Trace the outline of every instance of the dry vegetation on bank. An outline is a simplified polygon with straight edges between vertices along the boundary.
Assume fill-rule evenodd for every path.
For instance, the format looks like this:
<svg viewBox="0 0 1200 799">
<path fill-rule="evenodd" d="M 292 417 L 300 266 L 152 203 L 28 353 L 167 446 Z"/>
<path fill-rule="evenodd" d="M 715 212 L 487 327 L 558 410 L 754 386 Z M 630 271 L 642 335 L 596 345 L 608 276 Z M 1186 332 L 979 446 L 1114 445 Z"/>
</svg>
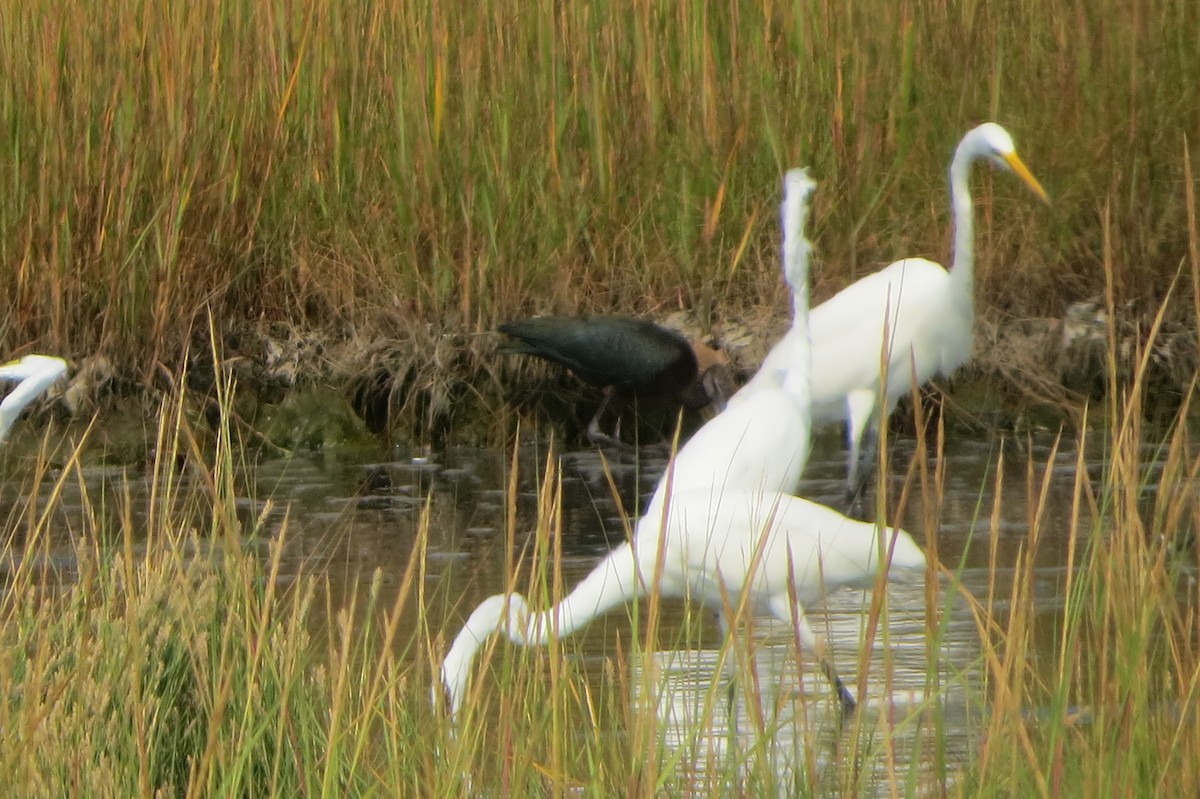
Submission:
<svg viewBox="0 0 1200 799">
<path fill-rule="evenodd" d="M 1143 321 L 1157 309 L 1187 257 L 1187 149 L 1200 130 L 1200 45 L 1190 2 L 837 3 L 735 5 L 654 3 L 334 3 L 300 0 L 278 3 L 93 3 L 0 1 L 0 292 L 0 352 L 49 351 L 77 357 L 101 352 L 134 381 L 153 382 L 159 362 L 177 372 L 185 345 L 206 339 L 209 311 L 229 335 L 281 326 L 333 342 L 397 340 L 397 347 L 471 346 L 506 316 L 545 312 L 692 313 L 704 329 L 786 313 L 777 278 L 774 214 L 778 176 L 786 166 L 809 163 L 822 181 L 816 201 L 817 298 L 900 254 L 946 255 L 949 239 L 944 167 L 961 132 L 986 117 L 1004 122 L 1055 200 L 1048 212 L 1007 182 L 978 179 L 980 304 L 993 323 L 1065 316 L 1068 303 L 1102 295 L 1107 256 L 1122 317 Z M 369 381 L 380 359 L 369 343 L 341 355 L 347 376 Z M 1177 294 L 1169 315 L 1194 328 L 1192 298 Z M 434 359 L 414 358 L 417 385 L 436 382 Z M 327 366 L 314 357 L 301 365 L 319 373 Z"/>
<path fill-rule="evenodd" d="M 1191 796 L 1200 780 L 1200 652 L 1195 535 L 1200 526 L 1200 466 L 1185 407 L 1160 436 L 1140 427 L 1162 328 L 1141 351 L 1156 322 L 1193 332 L 1200 313 L 1200 245 L 1188 148 L 1200 131 L 1200 41 L 1192 2 L 818 3 L 741 5 L 494 3 L 102 3 L 0 0 L 0 352 L 104 353 L 125 374 L 162 387 L 145 508 L 104 497 L 64 526 L 63 486 L 85 482 L 76 449 L 21 456 L 21 494 L 0 527 L 0 796 L 732 795 L 788 790 L 796 795 Z M 676 770 L 682 756 L 660 747 L 656 719 L 632 704 L 624 649 L 604 661 L 600 680 L 588 680 L 572 640 L 535 654 L 499 644 L 475 672 L 479 703 L 457 735 L 429 704 L 429 688 L 449 634 L 434 623 L 456 599 L 425 592 L 421 530 L 412 560 L 382 588 L 366 574 L 357 606 L 313 617 L 327 586 L 316 572 L 281 579 L 277 568 L 288 525 L 267 529 L 237 515 L 241 447 L 226 371 L 181 376 L 185 349 L 203 372 L 210 317 L 223 335 L 261 329 L 288 345 L 272 368 L 329 370 L 351 388 L 398 389 L 391 359 L 405 357 L 404 381 L 428 389 L 420 414 L 461 397 L 438 390 L 423 368 L 486 369 L 471 342 L 505 316 L 544 311 L 692 312 L 705 324 L 787 312 L 777 281 L 774 212 L 780 169 L 809 162 L 822 180 L 815 213 L 819 296 L 901 252 L 944 256 L 948 240 L 943 166 L 961 131 L 988 116 L 1004 121 L 1056 201 L 1048 213 L 1005 181 L 978 180 L 981 296 L 992 318 L 1061 317 L 1067 302 L 1099 296 L 1097 311 L 1147 323 L 1140 332 L 1102 325 L 1097 354 L 1110 402 L 1079 441 L 1062 612 L 1048 617 L 1035 601 L 1033 565 L 1049 531 L 1042 510 L 1056 459 L 1029 463 L 1025 568 L 989 571 L 988 593 L 969 600 L 957 588 L 954 562 L 926 594 L 930 702 L 868 740 L 852 729 L 833 769 L 784 775 L 763 749 L 708 763 L 700 783 Z M 974 607 L 979 647 L 967 701 L 982 712 L 965 762 L 950 761 L 939 665 L 950 608 Z M 560 592 L 553 473 L 548 467 L 537 531 L 507 529 L 544 547 L 512 572 L 550 601 Z M 935 526 L 944 476 L 919 444 L 912 479 Z M 867 773 L 858 764 L 892 757 L 900 739 L 919 741 L 926 767 Z M 190 411 L 191 384 L 219 404 L 216 438 Z M 980 487 L 979 542 L 1007 494 L 1000 483 Z M 331 366 L 325 340 L 360 342 L 364 365 Z M 397 355 L 376 342 L 400 328 L 434 355 Z M 1105 454 L 1102 471 L 1082 467 L 1096 446 Z M 653 629 L 621 640 L 639 654 Z"/>
<path fill-rule="evenodd" d="M 1189 429 L 1180 423 L 1154 439 L 1141 427 L 1140 389 L 1128 393 L 1101 423 L 1106 435 L 1080 434 L 1077 461 L 1030 457 L 1025 492 L 1004 485 L 1000 463 L 993 483 L 979 486 L 979 515 L 970 544 L 991 552 L 981 589 L 966 591 L 958 562 L 928 572 L 916 647 L 918 698 L 884 713 L 861 711 L 838 733 L 810 698 L 743 678 L 738 689 L 759 709 L 800 704 L 802 714 L 790 721 L 762 715 L 740 734 L 744 744 L 726 753 L 709 745 L 723 737 L 724 682 L 702 688 L 684 740 L 668 744 L 653 701 L 666 674 L 630 664 L 705 646 L 688 632 L 659 631 L 659 601 L 653 594 L 625 621 L 601 663 L 583 656 L 577 637 L 538 650 L 485 646 L 465 715 L 456 729 L 429 701 L 458 601 L 426 573 L 429 515 L 417 526 L 410 559 L 359 576 L 359 591 L 334 593 L 316 552 L 297 571 L 280 569 L 291 526 L 266 504 L 248 516 L 239 495 L 242 444 L 223 426 L 211 449 L 198 446 L 182 382 L 160 409 L 156 460 L 147 466 L 148 490 L 83 497 L 82 508 L 67 510 L 66 488 L 89 485 L 72 444 L 47 441 L 45 452 L 23 458 L 19 491 L 0 528 L 4 590 L 0 594 L 0 796 L 491 796 L 1133 796 L 1190 797 L 1200 777 L 1200 651 L 1195 536 L 1200 527 L 1200 465 Z M 552 461 L 540 486 L 536 529 L 516 528 L 517 481 L 506 491 L 508 582 L 548 604 L 564 594 L 561 498 Z M 929 562 L 937 564 L 937 521 L 947 477 L 935 452 L 918 445 L 904 493 L 921 492 Z M 890 688 L 894 664 L 887 603 L 871 605 L 865 644 L 873 689 Z M 1026 502 L 1028 520 L 1016 569 L 997 559 L 999 507 Z M 1067 535 L 1044 512 L 1060 471 L 1073 475 Z M 1056 579 L 1038 566 L 1043 548 L 1065 544 L 1065 567 Z M 1053 608 L 1042 607 L 1037 582 L 1062 579 Z M 950 631 L 951 618 L 967 619 L 966 642 Z M 1091 470 L 1096 446 L 1105 452 L 1104 468 Z M 743 668 L 736 648 L 722 653 Z"/>
</svg>

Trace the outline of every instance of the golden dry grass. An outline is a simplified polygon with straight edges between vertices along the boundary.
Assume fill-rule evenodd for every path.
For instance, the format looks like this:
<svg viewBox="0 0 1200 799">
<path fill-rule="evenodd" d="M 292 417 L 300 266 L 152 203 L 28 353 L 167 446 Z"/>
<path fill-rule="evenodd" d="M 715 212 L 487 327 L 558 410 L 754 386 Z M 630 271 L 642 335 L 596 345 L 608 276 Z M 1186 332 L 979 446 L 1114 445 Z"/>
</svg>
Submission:
<svg viewBox="0 0 1200 799">
<path fill-rule="evenodd" d="M 948 245 L 944 168 L 957 137 L 982 118 L 1006 124 L 1056 201 L 1047 212 L 1010 181 L 981 178 L 980 280 L 986 303 L 1000 313 L 1059 316 L 1067 301 L 1101 294 L 1106 217 L 1118 308 L 1156 309 L 1187 252 L 1187 141 L 1200 127 L 1200 55 L 1185 0 L 1126 3 L 805 3 L 732 8 L 644 3 L 371 4 L 326 2 L 149 4 L 118 0 L 96 15 L 92 3 L 5 0 L 0 6 L 0 186 L 0 293 L 8 308 L 0 332 L 2 351 L 31 347 L 76 355 L 101 351 L 144 376 L 156 360 L 173 366 L 211 309 L 226 325 L 271 320 L 338 332 L 347 324 L 377 336 L 395 316 L 469 334 L 524 312 L 647 312 L 684 306 L 707 322 L 765 307 L 785 310 L 776 275 L 774 210 L 779 175 L 786 166 L 809 163 L 823 183 L 816 202 L 819 296 L 903 253 L 944 258 Z"/>
</svg>

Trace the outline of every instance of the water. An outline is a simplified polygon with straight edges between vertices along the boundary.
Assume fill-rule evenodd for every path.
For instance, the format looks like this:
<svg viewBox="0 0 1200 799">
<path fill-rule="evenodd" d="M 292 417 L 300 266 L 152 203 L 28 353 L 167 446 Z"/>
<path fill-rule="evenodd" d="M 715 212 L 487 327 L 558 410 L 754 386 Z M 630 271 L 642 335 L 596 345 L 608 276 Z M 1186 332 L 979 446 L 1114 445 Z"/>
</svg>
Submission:
<svg viewBox="0 0 1200 799">
<path fill-rule="evenodd" d="M 827 680 L 809 664 L 798 665 L 794 648 L 770 622 L 756 623 L 749 672 L 723 664 L 738 655 L 725 648 L 714 623 L 697 624 L 680 603 L 668 603 L 658 641 L 683 641 L 630 664 L 634 702 L 658 716 L 664 746 L 685 751 L 678 768 L 701 785 L 730 749 L 748 751 L 767 733 L 769 755 L 786 781 L 819 787 L 840 761 L 837 744 L 853 732 L 865 744 L 857 764 L 868 782 L 933 768 L 928 735 L 934 721 L 946 729 L 944 759 L 950 772 L 969 760 L 978 740 L 982 668 L 977 624 L 964 601 L 950 603 L 936 668 L 940 689 L 937 702 L 924 699 L 930 679 L 925 590 L 910 580 L 888 586 L 886 632 L 873 637 L 866 699 L 852 724 L 839 724 Z M 393 453 L 368 463 L 315 455 L 260 463 L 253 469 L 238 508 L 246 523 L 275 536 L 287 525 L 282 558 L 283 579 L 314 571 L 328 575 L 337 603 L 367 587 L 378 569 L 386 590 L 396 590 L 413 553 L 422 513 L 430 514 L 425 590 L 439 598 L 427 611 L 449 641 L 477 602 L 503 589 L 508 548 L 506 488 L 513 477 L 511 453 L 452 448 L 428 457 Z M 1029 463 L 1034 465 L 1035 496 L 1051 463 L 1033 584 L 1037 611 L 1052 621 L 1061 612 L 1068 537 L 1089 525 L 1072 526 L 1070 505 L 1078 458 L 1073 442 L 1064 442 L 1054 455 L 1051 435 L 1019 441 L 956 435 L 944 463 L 946 482 L 936 530 L 928 527 L 916 485 L 901 522 L 924 547 L 935 534 L 942 563 L 961 571 L 961 586 L 980 599 L 995 591 L 994 610 L 1002 614 L 1035 509 L 1026 491 Z M 563 584 L 573 586 L 627 531 L 629 513 L 646 502 L 666 464 L 665 452 L 614 456 L 607 464 L 596 449 L 561 456 Z M 137 509 L 150 488 L 147 477 L 122 470 L 84 469 L 85 480 L 66 483 L 54 524 L 53 567 L 69 580 L 72 567 L 67 542 L 90 531 L 82 507 L 122 507 L 116 498 L 127 493 Z M 841 675 L 855 691 L 871 593 L 844 591 L 808 612 L 812 625 L 828 640 Z M 546 452 L 532 445 L 517 452 L 514 542 L 519 553 L 535 527 Z M 840 503 L 845 457 L 835 436 L 818 440 L 800 494 L 836 506 Z M 597 678 L 614 657 L 614 635 L 628 636 L 628 619 L 618 612 L 580 634 L 584 672 Z M 892 492 L 898 496 L 916 444 L 904 439 L 892 442 Z M 0 484 L 0 515 L 7 518 L 24 503 L 16 484 Z M 731 720 L 727 686 L 730 673 L 759 686 L 758 692 L 736 691 Z M 992 499 L 998 477 L 1002 480 L 1004 502 L 994 509 Z M 1090 477 L 1098 476 L 1102 464 L 1085 461 Z M 942 577 L 942 596 L 956 589 Z M 1003 448 L 1003 473 L 995 471 Z"/>
</svg>

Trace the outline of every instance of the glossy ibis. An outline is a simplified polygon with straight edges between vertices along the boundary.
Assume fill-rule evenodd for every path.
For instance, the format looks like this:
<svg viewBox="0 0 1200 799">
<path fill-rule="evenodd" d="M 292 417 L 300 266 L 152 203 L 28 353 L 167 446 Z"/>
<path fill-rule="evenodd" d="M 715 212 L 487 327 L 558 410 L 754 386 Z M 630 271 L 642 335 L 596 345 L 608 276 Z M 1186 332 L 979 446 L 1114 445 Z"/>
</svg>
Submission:
<svg viewBox="0 0 1200 799">
<path fill-rule="evenodd" d="M 724 366 L 711 357 L 712 350 L 699 344 L 707 362 L 701 365 L 696 349 L 683 335 L 644 319 L 617 316 L 541 317 L 507 322 L 498 329 L 513 339 L 497 348 L 500 353 L 533 355 L 567 367 L 586 383 L 604 388 L 603 400 L 587 427 L 588 439 L 595 443 L 621 446 L 618 423 L 615 437 L 600 432 L 600 420 L 614 393 L 644 396 L 676 395 L 687 408 L 700 409 L 714 402 L 723 407 L 725 397 L 720 380 Z"/>
<path fill-rule="evenodd" d="M 679 451 L 630 540 L 608 554 L 566 598 L 547 610 L 534 613 L 520 593 L 492 595 L 475 609 L 449 649 L 442 667 L 442 688 L 434 688 L 434 702 L 444 689 L 453 718 L 464 704 L 471 665 L 478 648 L 494 633 L 501 632 L 518 645 L 533 646 L 573 632 L 600 615 L 654 589 L 662 597 L 686 597 L 716 607 L 727 629 L 726 608 L 744 606 L 751 611 L 770 613 L 791 625 L 798 644 L 818 654 L 845 710 L 853 709 L 856 701 L 838 677 L 805 615 L 805 608 L 839 586 L 870 586 L 888 566 L 919 568 L 926 564 L 922 551 L 904 530 L 880 531 L 872 524 L 851 520 L 831 508 L 781 492 L 781 485 L 795 481 L 794 466 L 798 452 L 807 451 L 809 358 L 804 343 L 807 318 L 807 242 L 800 236 L 813 183 L 803 170 L 792 170 L 786 177 L 783 213 L 785 273 L 793 289 L 795 308 L 793 327 L 798 339 L 790 365 L 767 380 L 759 392 L 713 418 Z M 777 447 L 765 446 L 764 432 L 778 431 Z M 714 471 L 738 462 L 747 467 Z"/>
</svg>

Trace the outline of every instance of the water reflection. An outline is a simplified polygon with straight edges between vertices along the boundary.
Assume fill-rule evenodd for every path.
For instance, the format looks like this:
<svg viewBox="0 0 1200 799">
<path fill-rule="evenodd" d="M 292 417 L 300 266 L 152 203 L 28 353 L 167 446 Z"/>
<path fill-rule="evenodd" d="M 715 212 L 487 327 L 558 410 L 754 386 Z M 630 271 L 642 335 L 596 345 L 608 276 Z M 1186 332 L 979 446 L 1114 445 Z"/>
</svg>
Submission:
<svg viewBox="0 0 1200 799">
<path fill-rule="evenodd" d="M 726 758 L 763 750 L 755 742 L 766 741 L 782 780 L 817 788 L 839 778 L 839 743 L 854 734 L 857 765 L 866 784 L 885 783 L 899 771 L 920 782 L 923 770 L 964 762 L 975 748 L 972 699 L 980 695 L 979 629 L 965 602 L 945 600 L 955 589 L 942 577 L 936 618 L 927 619 L 924 586 L 910 582 L 888 586 L 885 623 L 868 631 L 870 592 L 840 592 L 809 612 L 812 623 L 830 642 L 839 671 L 852 687 L 867 673 L 865 704 L 850 726 L 838 724 L 827 680 L 807 663 L 801 665 L 787 636 L 764 621 L 756 624 L 752 660 L 737 681 L 758 689 L 737 691 L 732 719 L 725 686 L 739 669 L 725 664 L 739 658 L 723 645 L 715 624 L 703 623 L 699 635 L 630 664 L 636 702 L 659 716 L 664 746 L 680 750 L 685 777 L 701 782 L 726 770 Z M 430 533 L 424 560 L 429 619 L 450 639 L 477 602 L 505 588 L 505 563 L 530 540 L 538 511 L 547 452 L 531 445 L 516 454 L 453 448 L 428 457 L 394 453 L 370 462 L 306 455 L 256 465 L 245 479 L 239 510 L 245 526 L 274 538 L 287 524 L 281 564 L 284 578 L 319 570 L 329 578 L 335 608 L 353 592 L 364 592 L 378 569 L 386 591 L 396 591 L 417 545 L 417 530 L 427 514 Z M 1052 463 L 1033 587 L 1038 611 L 1052 618 L 1061 612 L 1067 546 L 1073 531 L 1070 502 L 1078 458 L 1072 442 L 1055 449 L 1051 436 L 1006 446 L 998 439 L 957 437 L 944 462 L 945 484 L 939 509 L 927 514 L 917 486 L 912 486 L 902 522 L 922 546 L 935 540 L 942 562 L 961 571 L 961 585 L 977 598 L 995 594 L 994 608 L 1002 614 L 1035 509 L 1026 485 L 1039 490 L 1046 464 Z M 605 457 L 597 450 L 566 453 L 559 460 L 563 523 L 563 581 L 568 587 L 584 576 L 615 541 L 625 540 L 630 516 L 647 501 L 666 463 L 666 452 Z M 132 514 L 137 525 L 154 509 L 147 476 L 125 470 L 84 469 L 80 478 L 66 481 L 49 527 L 54 545 L 40 554 L 63 579 L 71 579 L 70 542 L 104 527 L 83 511 Z M 817 441 L 801 494 L 837 506 L 842 492 L 845 456 L 835 436 Z M 19 517 L 45 499 L 24 497 L 17 483 L 0 484 L 0 517 L 8 519 L 7 529 L 20 529 Z M 584 658 L 610 654 L 614 643 L 610 623 L 596 623 L 581 634 Z M 900 495 L 916 445 L 904 440 L 893 442 L 892 494 Z M 683 605 L 672 603 L 661 621 L 665 642 L 688 623 Z M 930 669 L 929 631 L 940 627 L 941 648 Z M 0 571 L 10 570 L 22 558 L 19 536 Z M 952 732 L 936 736 L 950 748 L 930 755 L 937 726 Z M 1003 484 L 1004 502 L 993 508 L 994 485 Z M 516 485 L 515 506 L 509 509 L 507 486 Z M 996 472 L 1002 445 L 1007 447 L 1001 474 Z M 1094 478 L 1100 464 L 1089 461 L 1084 466 Z M 411 629 L 416 628 L 416 603 L 410 603 Z"/>
<path fill-rule="evenodd" d="M 694 649 L 657 652 L 634 665 L 652 671 L 653 679 L 633 679 L 637 698 L 655 709 L 667 746 L 682 752 L 683 778 L 695 787 L 755 757 L 767 757 L 785 796 L 801 788 L 828 794 L 846 779 L 844 749 L 857 751 L 855 781 L 864 786 L 890 783 L 896 772 L 932 770 L 935 761 L 920 754 L 937 740 L 928 721 L 949 706 L 967 708 L 962 674 L 971 670 L 978 653 L 968 644 L 972 635 L 947 636 L 947 646 L 937 660 L 938 675 L 929 675 L 924 594 L 920 585 L 895 584 L 888 589 L 886 623 L 873 636 L 864 668 L 870 677 L 856 713 L 845 718 L 821 670 L 801 661 L 782 624 L 755 619 L 768 629 L 755 631 L 748 672 L 728 667 L 736 655 L 721 649 Z M 830 643 L 841 674 L 850 686 L 859 684 L 859 654 L 865 647 L 868 596 L 862 592 L 835 593 L 811 619 Z M 942 757 L 953 762 L 964 761 L 975 742 L 966 734 L 947 736 Z"/>
</svg>

